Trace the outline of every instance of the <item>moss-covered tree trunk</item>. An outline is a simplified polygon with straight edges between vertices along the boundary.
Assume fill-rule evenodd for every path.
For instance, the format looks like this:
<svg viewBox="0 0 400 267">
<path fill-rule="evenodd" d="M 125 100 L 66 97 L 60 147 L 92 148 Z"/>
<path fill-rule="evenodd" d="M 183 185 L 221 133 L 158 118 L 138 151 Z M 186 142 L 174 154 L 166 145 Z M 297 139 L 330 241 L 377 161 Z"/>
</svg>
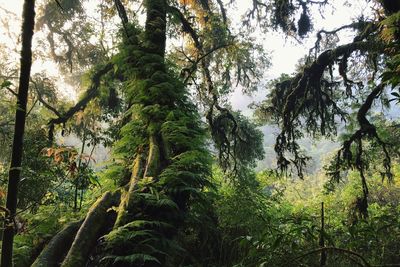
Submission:
<svg viewBox="0 0 400 267">
<path fill-rule="evenodd" d="M 128 222 L 127 216 L 132 210 L 133 201 L 138 181 L 146 177 L 151 177 L 156 180 L 162 167 L 166 165 L 165 161 L 167 157 L 162 149 L 161 126 L 165 119 L 165 114 L 160 114 L 161 112 L 154 113 L 154 110 L 163 108 L 168 110 L 168 107 L 163 107 L 161 102 L 169 102 L 174 100 L 168 99 L 168 95 L 162 95 L 163 83 L 167 83 L 166 71 L 164 61 L 165 53 L 166 31 L 166 9 L 167 5 L 165 0 L 147 0 L 144 2 L 147 12 L 147 17 L 145 27 L 145 36 L 142 49 L 144 53 L 141 69 L 138 74 L 138 80 L 147 81 L 142 89 L 142 97 L 145 101 L 141 103 L 143 105 L 142 110 L 148 110 L 149 112 L 141 113 L 139 119 L 146 125 L 147 143 L 144 150 L 138 151 L 133 165 L 131 178 L 129 184 L 129 189 L 123 194 L 115 227 L 119 227 Z M 163 79 L 157 80 L 151 79 L 156 73 L 165 75 Z M 132 119 L 138 119 L 138 117 Z"/>
<path fill-rule="evenodd" d="M 97 266 L 165 266 L 168 254 L 177 252 L 171 248 L 176 234 L 183 222 L 189 206 L 189 200 L 193 200 L 200 196 L 201 188 L 207 184 L 207 179 L 210 174 L 210 159 L 205 143 L 205 134 L 195 107 L 190 103 L 183 85 L 169 70 L 165 62 L 167 0 L 144 0 L 147 16 L 144 32 L 132 24 L 124 25 L 125 39 L 115 60 L 125 79 L 126 94 L 132 97 L 131 117 L 121 132 L 121 140 L 116 145 L 127 165 L 130 165 L 130 179 L 128 184 L 121 188 L 122 193 L 117 211 L 117 216 L 112 231 L 103 237 L 100 255 L 91 258 L 104 259 L 90 264 Z M 95 242 L 102 233 L 93 230 L 98 222 L 108 217 L 102 210 L 102 219 L 89 220 L 90 213 L 78 232 L 62 266 L 84 266 L 87 262 Z M 86 240 L 88 235 L 92 241 Z"/>
<path fill-rule="evenodd" d="M 93 206 L 89 211 L 83 223 L 78 231 L 69 251 L 61 265 L 61 266 L 66 267 L 85 266 L 91 251 L 96 245 L 98 239 L 104 232 L 111 218 L 112 220 L 113 214 L 112 207 L 118 205 L 119 200 L 119 192 L 106 192 Z"/>
<path fill-rule="evenodd" d="M 32 267 L 56 267 L 60 265 L 60 263 L 70 248 L 72 243 L 73 242 L 77 232 L 82 224 L 82 220 L 77 222 L 73 222 L 68 225 L 53 237 L 51 241 L 46 246 L 40 254 L 32 265 Z"/>
</svg>

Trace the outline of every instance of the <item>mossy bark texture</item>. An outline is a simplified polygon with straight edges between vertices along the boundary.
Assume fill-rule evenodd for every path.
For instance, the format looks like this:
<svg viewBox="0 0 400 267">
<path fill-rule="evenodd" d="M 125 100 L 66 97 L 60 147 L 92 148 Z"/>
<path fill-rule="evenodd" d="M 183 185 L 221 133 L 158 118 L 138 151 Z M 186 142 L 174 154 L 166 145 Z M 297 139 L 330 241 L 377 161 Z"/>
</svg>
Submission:
<svg viewBox="0 0 400 267">
<path fill-rule="evenodd" d="M 83 222 L 81 221 L 71 223 L 53 237 L 40 254 L 32 265 L 32 267 L 54 267 L 59 266 L 62 260 L 67 253 L 70 248 L 73 241 L 79 229 Z"/>
<path fill-rule="evenodd" d="M 70 267 L 85 266 L 89 255 L 92 250 L 96 245 L 97 241 L 102 234 L 104 234 L 104 229 L 107 225 L 112 214 L 111 208 L 118 205 L 120 195 L 119 192 L 106 192 L 92 207 L 88 213 L 74 240 L 68 253 L 61 265 L 64 267 Z"/>
</svg>

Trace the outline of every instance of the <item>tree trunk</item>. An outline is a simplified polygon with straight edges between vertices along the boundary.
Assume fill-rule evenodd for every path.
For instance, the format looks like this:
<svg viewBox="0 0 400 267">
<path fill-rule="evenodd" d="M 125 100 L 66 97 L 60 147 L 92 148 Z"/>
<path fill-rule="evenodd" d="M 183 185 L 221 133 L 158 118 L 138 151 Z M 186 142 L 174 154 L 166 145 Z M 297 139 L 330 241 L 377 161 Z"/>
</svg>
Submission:
<svg viewBox="0 0 400 267">
<path fill-rule="evenodd" d="M 35 4 L 35 0 L 25 0 L 23 8 L 22 37 L 21 63 L 20 70 L 19 85 L 17 99 L 17 105 L 15 121 L 15 126 L 12 151 L 8 185 L 6 206 L 9 211 L 9 218 L 6 219 L 5 223 L 2 246 L 1 267 L 11 267 L 12 265 L 14 230 L 14 218 L 16 213 L 17 201 L 18 187 L 20 179 L 22 155 L 23 153 L 23 138 L 25 127 L 26 110 L 30 76 L 32 61 L 32 53 L 31 49 L 34 25 L 35 12 L 34 8 Z"/>
<path fill-rule="evenodd" d="M 125 224 L 127 219 L 127 212 L 132 204 L 131 205 L 130 199 L 132 199 L 134 195 L 135 189 L 136 191 L 137 182 L 140 178 L 141 177 L 143 172 L 142 161 L 142 155 L 139 153 L 136 157 L 136 158 L 133 165 L 132 172 L 129 184 L 128 190 L 125 192 L 121 193 L 121 198 L 120 205 L 119 205 L 117 218 L 115 223 L 114 228 L 117 228 Z"/>
<path fill-rule="evenodd" d="M 118 216 L 116 221 L 115 228 L 122 226 L 127 222 L 127 215 L 133 208 L 132 202 L 137 182 L 143 178 L 150 177 L 156 178 L 160 171 L 164 158 L 160 149 L 160 143 L 159 130 L 163 121 L 152 117 L 144 117 L 145 123 L 149 132 L 149 128 L 154 128 L 148 139 L 148 149 L 144 152 L 138 152 L 134 164 L 128 191 L 123 193 L 120 206 L 118 212 Z M 145 62 L 145 66 L 142 66 L 143 70 L 140 75 L 142 80 L 150 79 L 155 72 L 160 71 L 165 72 L 164 60 L 165 54 L 166 30 L 166 9 L 167 5 L 165 0 L 145 0 L 144 3 L 147 11 L 147 15 L 145 27 L 145 40 L 143 49 L 147 54 L 151 56 L 149 60 Z M 157 105 L 160 100 L 154 98 L 144 105 L 146 107 Z M 142 167 L 142 160 L 146 155 L 146 165 Z M 146 88 L 147 95 L 152 88 Z"/>
<path fill-rule="evenodd" d="M 85 266 L 91 251 L 96 245 L 98 238 L 114 223 L 115 217 L 115 213 L 109 209 L 119 204 L 120 193 L 118 192 L 106 192 L 101 199 L 96 202 L 89 211 L 73 242 L 67 255 L 61 265 L 63 267 L 70 267 Z"/>
<path fill-rule="evenodd" d="M 55 267 L 59 266 L 63 258 L 67 253 L 70 248 L 73 241 L 79 229 L 83 222 L 81 221 L 71 223 L 53 237 L 40 254 L 32 265 L 32 267 Z"/>
<path fill-rule="evenodd" d="M 321 222 L 320 237 L 319 244 L 322 249 L 320 259 L 320 266 L 326 266 L 327 256 L 326 250 L 323 249 L 324 247 L 325 249 L 325 236 L 324 238 L 325 233 L 323 232 L 325 232 L 324 228 L 325 228 L 324 202 L 321 202 Z"/>
</svg>

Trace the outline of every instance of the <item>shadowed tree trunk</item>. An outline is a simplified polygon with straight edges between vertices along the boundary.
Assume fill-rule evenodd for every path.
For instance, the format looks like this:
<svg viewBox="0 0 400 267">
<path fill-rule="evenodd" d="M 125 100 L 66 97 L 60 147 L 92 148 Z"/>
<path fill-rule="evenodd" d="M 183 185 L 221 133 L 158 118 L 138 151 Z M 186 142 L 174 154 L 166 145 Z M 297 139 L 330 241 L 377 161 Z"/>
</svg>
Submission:
<svg viewBox="0 0 400 267">
<path fill-rule="evenodd" d="M 16 212 L 17 202 L 18 186 L 20 181 L 21 165 L 23 150 L 23 138 L 25 127 L 26 110 L 30 76 L 32 61 L 32 53 L 31 49 L 34 25 L 35 10 L 34 12 L 35 0 L 25 0 L 23 8 L 22 37 L 21 63 L 20 70 L 19 85 L 17 99 L 17 105 L 15 121 L 15 126 L 12 151 L 7 194 L 6 207 L 9 211 L 9 216 L 6 218 L 3 236 L 1 259 L 1 267 L 7 267 L 12 266 L 13 242 L 15 232 L 14 219 Z"/>
<path fill-rule="evenodd" d="M 96 202 L 89 211 L 74 240 L 68 253 L 61 266 L 66 267 L 84 266 L 88 259 L 90 253 L 96 245 L 97 240 L 104 232 L 108 225 L 109 219 L 112 219 L 114 212 L 109 208 L 118 205 L 120 195 L 119 192 L 106 192 L 101 199 Z"/>
<path fill-rule="evenodd" d="M 32 267 L 54 267 L 59 266 L 61 261 L 70 248 L 72 243 L 73 242 L 77 232 L 82 224 L 82 221 L 80 221 L 71 223 L 53 237 L 40 254 L 32 265 Z"/>
</svg>

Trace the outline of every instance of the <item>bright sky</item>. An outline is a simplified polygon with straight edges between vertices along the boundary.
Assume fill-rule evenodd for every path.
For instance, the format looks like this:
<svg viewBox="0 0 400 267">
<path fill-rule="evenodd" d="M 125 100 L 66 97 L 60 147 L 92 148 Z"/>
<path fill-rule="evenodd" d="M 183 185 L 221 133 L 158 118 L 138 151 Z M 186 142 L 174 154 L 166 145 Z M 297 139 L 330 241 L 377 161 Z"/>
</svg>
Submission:
<svg viewBox="0 0 400 267">
<path fill-rule="evenodd" d="M 262 36 L 264 44 L 267 50 L 271 52 L 271 57 L 272 67 L 266 72 L 266 79 L 278 77 L 281 73 L 292 73 L 299 58 L 305 55 L 309 48 L 313 46 L 315 38 L 307 38 L 303 43 L 299 43 L 291 38 L 286 38 L 280 33 L 272 33 L 263 34 L 255 32 L 255 34 Z M 323 10 L 324 18 L 319 15 L 318 9 L 312 10 L 314 29 L 318 30 L 323 28 L 329 30 L 334 29 L 350 22 L 350 20 L 355 18 L 364 12 L 372 12 L 366 1 L 330 0 L 333 5 L 329 5 Z M 253 97 L 243 96 L 238 89 L 231 97 L 233 107 L 237 109 L 246 110 L 248 104 L 265 96 L 265 91 L 261 88 L 260 92 Z M 0 0 L 0 15 L 5 13 L 2 9 L 6 9 L 16 14 L 17 18 L 21 17 L 23 0 Z M 58 76 L 56 65 L 50 62 L 42 62 L 36 61 L 33 67 L 33 72 L 38 72 L 45 70 L 51 75 Z M 251 6 L 252 0 L 241 0 L 236 2 L 236 10 L 232 11 L 232 18 L 240 17 L 247 8 Z M 20 29 L 20 21 L 14 19 L 14 23 L 10 25 L 16 36 L 18 36 Z M 7 38 L 1 24 L 0 29 L 0 42 Z M 71 88 L 66 88 L 66 91 L 71 91 Z M 60 80 L 59 84 L 62 85 L 64 82 Z M 73 92 L 68 93 L 73 95 Z M 0 21 L 3 21 L 1 17 Z"/>
<path fill-rule="evenodd" d="M 0 43 L 4 43 L 12 47 L 18 51 L 13 59 L 19 60 L 19 55 L 20 45 L 16 46 L 16 41 L 21 31 L 21 20 L 22 12 L 23 0 L 0 0 L 0 39 Z M 59 75 L 58 67 L 56 63 L 50 61 L 34 60 L 32 67 L 32 74 L 43 72 L 45 72 L 49 75 L 57 78 L 57 85 L 63 97 L 75 99 L 77 98 L 77 93 L 72 86 L 68 85 L 63 78 Z M 14 19 L 8 24 L 10 28 L 12 34 L 14 38 L 13 39 L 8 36 L 3 26 L 4 20 L 1 15 L 6 14 Z M 33 46 L 38 45 L 35 38 L 33 38 Z M 7 14 L 4 10 L 9 11 L 14 14 Z"/>
<path fill-rule="evenodd" d="M 264 40 L 264 44 L 267 50 L 271 51 L 271 57 L 272 67 L 267 72 L 266 79 L 279 77 L 281 73 L 291 74 L 295 71 L 295 67 L 298 60 L 308 53 L 309 49 L 314 45 L 316 39 L 314 33 L 310 34 L 309 38 L 306 38 L 300 43 L 292 38 L 285 38 L 281 32 L 272 32 L 264 34 L 260 33 Z M 322 18 L 317 8 L 312 9 L 314 30 L 317 31 L 322 29 L 331 30 L 350 23 L 352 19 L 355 19 L 362 14 L 366 15 L 372 12 L 370 5 L 364 0 L 330 0 L 331 5 L 327 5 L 322 11 L 323 16 Z M 258 92 L 251 97 L 243 95 L 238 88 L 231 98 L 232 106 L 236 109 L 242 110 L 248 115 L 252 112 L 246 107 L 253 102 L 258 102 L 265 98 L 266 91 L 260 88 Z M 248 0 L 242 1 L 238 2 L 238 10 L 244 10 L 249 7 L 252 1 Z M 341 42 L 350 40 L 344 34 Z"/>
</svg>

